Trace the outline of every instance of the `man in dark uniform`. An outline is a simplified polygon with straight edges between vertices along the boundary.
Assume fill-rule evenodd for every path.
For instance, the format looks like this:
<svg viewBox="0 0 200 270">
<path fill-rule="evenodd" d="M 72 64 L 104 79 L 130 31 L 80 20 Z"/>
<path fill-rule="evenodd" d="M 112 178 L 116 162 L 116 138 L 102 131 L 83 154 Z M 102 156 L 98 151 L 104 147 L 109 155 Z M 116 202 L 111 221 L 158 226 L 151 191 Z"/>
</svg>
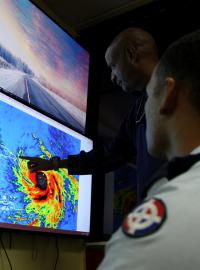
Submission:
<svg viewBox="0 0 200 270">
<path fill-rule="evenodd" d="M 64 167 L 68 168 L 69 174 L 90 174 L 96 172 L 107 172 L 112 171 L 127 163 L 134 158 L 136 162 L 138 193 L 137 191 L 138 202 L 144 189 L 148 184 L 153 173 L 161 166 L 162 162 L 150 156 L 147 152 L 146 140 L 145 138 L 146 122 L 144 112 L 144 107 L 146 100 L 146 94 L 145 89 L 154 68 L 158 61 L 158 57 L 157 48 L 154 40 L 151 35 L 142 29 L 134 28 L 128 28 L 119 34 L 112 42 L 106 51 L 105 58 L 108 66 L 111 70 L 111 80 L 122 88 L 123 91 L 134 94 L 134 103 L 130 111 L 125 118 L 117 135 L 113 142 L 109 144 L 102 145 L 87 153 L 83 151 L 78 155 L 70 156 L 63 160 L 59 160 L 55 158 L 48 160 L 38 158 L 22 157 L 29 160 L 28 165 L 32 171 L 55 169 L 55 167 Z"/>
</svg>

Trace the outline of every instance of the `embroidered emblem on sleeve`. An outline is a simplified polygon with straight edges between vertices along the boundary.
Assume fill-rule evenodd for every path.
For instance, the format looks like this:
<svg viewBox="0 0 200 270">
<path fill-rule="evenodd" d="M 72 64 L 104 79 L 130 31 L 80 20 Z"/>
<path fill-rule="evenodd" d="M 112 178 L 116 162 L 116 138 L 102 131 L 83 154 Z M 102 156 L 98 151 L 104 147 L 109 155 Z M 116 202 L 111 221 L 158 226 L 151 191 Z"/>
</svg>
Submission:
<svg viewBox="0 0 200 270">
<path fill-rule="evenodd" d="M 153 233 L 159 229 L 166 219 L 166 208 L 164 203 L 162 200 L 155 198 L 145 201 L 145 202 L 139 206 L 131 213 L 125 218 L 122 225 L 122 229 L 125 234 L 133 238 L 142 237 L 149 235 Z"/>
</svg>

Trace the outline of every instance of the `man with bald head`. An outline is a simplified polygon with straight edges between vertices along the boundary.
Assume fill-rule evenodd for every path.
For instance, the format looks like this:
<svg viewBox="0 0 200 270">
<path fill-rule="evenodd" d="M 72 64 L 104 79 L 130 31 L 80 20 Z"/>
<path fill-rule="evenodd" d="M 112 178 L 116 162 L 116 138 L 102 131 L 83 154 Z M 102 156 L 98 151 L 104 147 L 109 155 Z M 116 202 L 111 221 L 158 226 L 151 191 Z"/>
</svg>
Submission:
<svg viewBox="0 0 200 270">
<path fill-rule="evenodd" d="M 108 66 L 111 70 L 111 80 L 122 88 L 122 90 L 128 93 L 132 93 L 138 91 L 143 91 L 147 84 L 151 75 L 153 69 L 158 61 L 158 54 L 156 45 L 154 40 L 150 34 L 145 31 L 141 29 L 135 28 L 128 28 L 120 33 L 112 42 L 106 51 L 105 56 L 106 61 Z"/>
<path fill-rule="evenodd" d="M 146 127 L 144 111 L 144 106 L 146 99 L 146 95 L 145 88 L 149 80 L 154 67 L 158 61 L 158 55 L 156 45 L 154 40 L 150 34 L 143 30 L 138 28 L 128 28 L 120 33 L 112 42 L 106 51 L 105 56 L 106 61 L 111 70 L 111 80 L 122 88 L 123 91 L 134 94 L 134 103 L 130 111 L 122 123 L 118 134 L 112 143 L 102 145 L 87 153 L 82 151 L 77 155 L 69 156 L 62 160 L 56 159 L 45 160 L 40 158 L 30 157 L 21 157 L 29 160 L 28 167 L 33 171 L 55 169 L 64 167 L 68 168 L 69 174 L 88 174 L 96 172 L 109 172 L 117 169 L 134 158 L 136 160 L 138 189 L 137 193 L 138 201 L 142 196 L 143 190 L 149 182 L 152 175 L 162 163 L 161 161 L 153 158 L 147 153 L 145 134 Z"/>
</svg>

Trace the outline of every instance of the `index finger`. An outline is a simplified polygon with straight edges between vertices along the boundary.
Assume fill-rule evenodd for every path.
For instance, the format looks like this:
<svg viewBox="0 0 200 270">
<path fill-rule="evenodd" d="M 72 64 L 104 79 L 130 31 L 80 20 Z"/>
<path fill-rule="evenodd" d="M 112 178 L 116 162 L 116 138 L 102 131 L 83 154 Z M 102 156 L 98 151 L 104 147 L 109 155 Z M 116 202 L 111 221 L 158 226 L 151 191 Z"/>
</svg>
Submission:
<svg viewBox="0 0 200 270">
<path fill-rule="evenodd" d="M 34 161 L 35 157 L 23 156 L 19 156 L 20 159 L 29 160 L 30 161 Z"/>
</svg>

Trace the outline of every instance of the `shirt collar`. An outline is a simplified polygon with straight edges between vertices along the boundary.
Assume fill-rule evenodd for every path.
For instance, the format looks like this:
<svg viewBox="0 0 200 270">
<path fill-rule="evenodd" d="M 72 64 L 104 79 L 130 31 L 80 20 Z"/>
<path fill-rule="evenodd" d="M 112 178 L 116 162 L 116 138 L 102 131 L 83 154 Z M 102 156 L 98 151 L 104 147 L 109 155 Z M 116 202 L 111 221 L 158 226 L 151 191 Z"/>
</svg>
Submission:
<svg viewBox="0 0 200 270">
<path fill-rule="evenodd" d="M 200 153 L 200 146 L 198 146 L 192 150 L 191 153 L 192 154 L 196 154 Z"/>
<path fill-rule="evenodd" d="M 144 194 L 145 195 L 147 195 L 147 193 L 154 185 L 155 187 L 156 182 L 158 182 L 164 178 L 169 180 L 168 181 L 174 180 L 173 179 L 189 170 L 193 165 L 199 161 L 200 161 L 200 146 L 199 146 L 194 149 L 193 149 L 189 155 L 182 157 L 176 157 L 165 163 L 153 176 L 150 182 L 151 183 L 147 188 Z"/>
</svg>

